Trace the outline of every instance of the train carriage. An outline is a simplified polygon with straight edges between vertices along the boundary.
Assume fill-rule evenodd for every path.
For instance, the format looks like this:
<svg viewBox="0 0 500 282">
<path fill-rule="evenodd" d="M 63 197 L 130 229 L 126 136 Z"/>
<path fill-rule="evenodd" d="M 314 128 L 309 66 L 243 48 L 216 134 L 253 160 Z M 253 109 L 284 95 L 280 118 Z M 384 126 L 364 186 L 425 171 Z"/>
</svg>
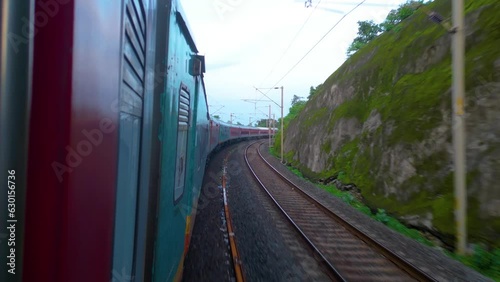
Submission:
<svg viewBox="0 0 500 282">
<path fill-rule="evenodd" d="M 219 143 L 220 128 L 220 124 L 212 120 L 210 120 L 210 151 L 212 151 Z"/>
<path fill-rule="evenodd" d="M 209 119 L 206 91 L 203 79 L 205 64 L 197 49 L 178 0 L 129 0 L 115 1 L 85 0 L 33 0 L 29 1 L 3 0 L 9 3 L 0 8 L 6 24 L 1 34 L 2 64 L 0 103 L 2 107 L 0 161 L 0 170 L 15 169 L 18 177 L 17 203 L 19 207 L 17 260 L 19 277 L 26 281 L 117 281 L 121 279 L 141 281 L 168 281 L 181 279 L 183 258 L 188 246 L 207 156 L 215 147 L 242 136 L 266 136 L 268 132 L 221 123 Z M 29 36 L 21 19 L 26 18 L 36 25 L 35 17 L 49 19 L 43 26 L 33 26 L 35 35 Z M 16 45 L 9 44 L 9 34 L 27 35 Z M 0 281 L 7 281 L 7 272 L 2 272 Z M 2 255 L 8 251 L 4 243 L 1 247 Z M 6 266 L 5 256 L 1 255 L 0 262 Z M 18 128 L 9 125 L 16 120 Z"/>
</svg>

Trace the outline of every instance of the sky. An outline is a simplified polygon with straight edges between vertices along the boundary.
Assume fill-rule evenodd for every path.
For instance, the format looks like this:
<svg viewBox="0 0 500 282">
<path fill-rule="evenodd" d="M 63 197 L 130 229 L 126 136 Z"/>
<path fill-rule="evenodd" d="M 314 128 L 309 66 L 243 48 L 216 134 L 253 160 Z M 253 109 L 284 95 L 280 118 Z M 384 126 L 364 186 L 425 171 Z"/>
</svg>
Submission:
<svg viewBox="0 0 500 282">
<path fill-rule="evenodd" d="M 271 104 L 271 116 L 280 119 L 281 90 L 270 88 L 283 86 L 284 106 L 284 117 L 287 113 L 294 95 L 306 98 L 309 94 L 310 87 L 323 83 L 347 59 L 346 50 L 356 36 L 358 26 L 357 21 L 373 20 L 376 24 L 382 22 L 391 9 L 396 8 L 406 0 L 367 0 L 349 14 L 362 0 L 312 0 L 309 8 L 305 8 L 305 0 L 180 0 L 189 26 L 200 54 L 205 56 L 206 67 L 205 82 L 210 115 L 220 115 L 223 121 L 239 122 L 245 125 L 260 119 L 267 119 Z M 268 98 L 261 93 L 267 93 Z"/>
</svg>

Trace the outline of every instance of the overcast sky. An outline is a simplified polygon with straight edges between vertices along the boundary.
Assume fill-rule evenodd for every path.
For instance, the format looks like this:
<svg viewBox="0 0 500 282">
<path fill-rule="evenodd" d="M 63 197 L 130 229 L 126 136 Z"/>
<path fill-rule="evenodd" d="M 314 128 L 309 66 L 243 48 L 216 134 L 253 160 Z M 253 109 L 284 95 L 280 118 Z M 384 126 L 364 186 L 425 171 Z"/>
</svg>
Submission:
<svg viewBox="0 0 500 282">
<path fill-rule="evenodd" d="M 346 50 L 356 36 L 357 30 L 357 21 L 372 20 L 378 23 L 382 22 L 391 9 L 396 8 L 406 0 L 368 0 L 343 19 L 331 32 L 327 33 L 343 16 L 362 1 L 352 0 L 312 0 L 312 7 L 306 9 L 304 0 L 180 0 L 200 54 L 205 55 L 206 63 L 205 81 L 210 113 L 221 116 L 222 121 L 230 121 L 230 114 L 234 114 L 233 123 L 249 124 L 249 117 L 253 121 L 267 117 L 269 105 L 272 104 L 272 114 L 276 114 L 276 118 L 280 118 L 280 108 L 270 101 L 254 88 L 284 87 L 284 114 L 287 115 L 293 95 L 307 97 L 310 87 L 323 83 L 346 59 Z M 272 99 L 280 105 L 280 89 L 262 89 Z M 291 71 L 292 67 L 326 34 L 325 38 Z M 263 100 L 259 102 L 246 102 L 242 99 Z"/>
</svg>

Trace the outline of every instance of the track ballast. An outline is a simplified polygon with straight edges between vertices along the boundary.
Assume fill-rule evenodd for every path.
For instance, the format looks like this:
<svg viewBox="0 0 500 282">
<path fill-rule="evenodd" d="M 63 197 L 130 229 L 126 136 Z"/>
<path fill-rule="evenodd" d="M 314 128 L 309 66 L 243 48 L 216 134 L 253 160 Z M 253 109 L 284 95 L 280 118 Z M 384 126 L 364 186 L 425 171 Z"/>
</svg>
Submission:
<svg viewBox="0 0 500 282">
<path fill-rule="evenodd" d="M 259 151 L 262 142 L 256 142 L 247 147 L 245 157 L 247 164 L 258 182 L 314 251 L 319 259 L 330 272 L 331 278 L 340 281 L 434 281 L 434 279 L 421 271 L 372 239 L 319 203 L 314 198 L 287 179 L 272 167 L 262 156 Z"/>
</svg>

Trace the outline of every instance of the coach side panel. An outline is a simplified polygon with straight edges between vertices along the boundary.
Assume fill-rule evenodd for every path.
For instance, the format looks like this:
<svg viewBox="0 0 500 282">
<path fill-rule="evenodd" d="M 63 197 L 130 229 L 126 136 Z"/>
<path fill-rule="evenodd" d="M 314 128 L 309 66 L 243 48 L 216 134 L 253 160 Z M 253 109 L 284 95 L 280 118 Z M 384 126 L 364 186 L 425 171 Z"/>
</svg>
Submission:
<svg viewBox="0 0 500 282">
<path fill-rule="evenodd" d="M 195 101 L 197 97 L 197 90 L 196 79 L 189 74 L 189 66 L 192 58 L 195 53 L 195 48 L 190 42 L 190 36 L 183 21 L 177 1 L 173 1 L 170 13 L 170 23 L 167 65 L 168 72 L 166 87 L 161 97 L 161 108 L 162 116 L 160 140 L 161 144 L 161 156 L 160 185 L 158 215 L 157 219 L 158 223 L 155 250 L 154 281 L 172 281 L 178 272 L 184 255 L 186 227 L 191 212 L 193 179 L 193 162 L 197 162 L 195 149 L 196 135 Z"/>
</svg>

